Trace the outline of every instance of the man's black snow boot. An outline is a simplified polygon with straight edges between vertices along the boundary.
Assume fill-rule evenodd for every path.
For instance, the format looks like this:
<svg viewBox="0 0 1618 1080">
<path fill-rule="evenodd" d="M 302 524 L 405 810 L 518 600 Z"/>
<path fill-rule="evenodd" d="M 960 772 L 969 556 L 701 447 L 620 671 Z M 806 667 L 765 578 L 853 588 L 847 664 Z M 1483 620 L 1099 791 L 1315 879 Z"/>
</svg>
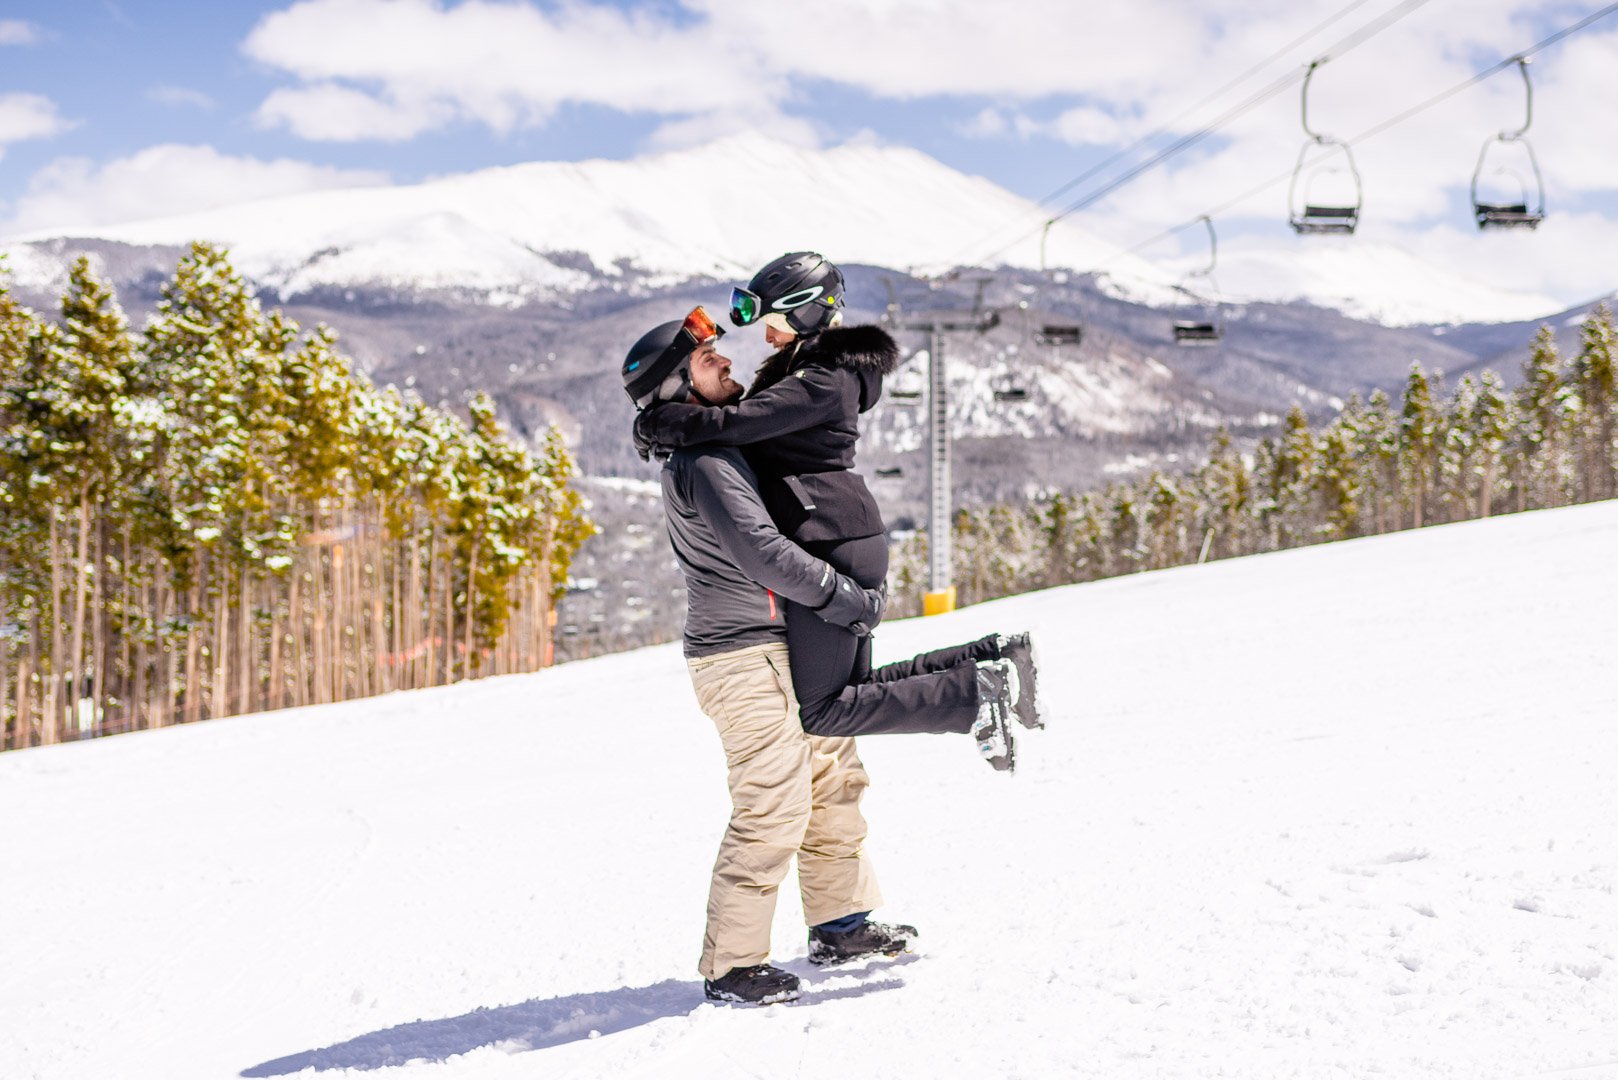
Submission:
<svg viewBox="0 0 1618 1080">
<path fill-rule="evenodd" d="M 918 936 L 917 929 L 907 925 L 893 925 L 867 920 L 856 928 L 842 933 L 815 927 L 809 929 L 809 962 L 818 965 L 835 964 L 877 954 L 892 956 L 907 951 L 911 938 Z"/>
<path fill-rule="evenodd" d="M 1022 726 L 1029 729 L 1043 729 L 1046 725 L 1039 706 L 1037 694 L 1037 658 L 1030 634 L 1026 631 L 1013 635 L 996 635 L 999 658 L 1011 660 L 1018 670 L 1020 695 L 1013 714 Z"/>
<path fill-rule="evenodd" d="M 1012 772 L 1015 766 L 1016 748 L 1011 723 L 1019 696 L 1019 677 L 1014 663 L 1007 658 L 977 662 L 976 668 L 979 702 L 978 716 L 970 734 L 977 743 L 980 753 L 996 771 Z"/>
<path fill-rule="evenodd" d="M 796 975 L 768 964 L 734 968 L 718 979 L 704 981 L 705 996 L 708 1000 L 749 1004 L 766 1004 L 795 1000 L 798 996 L 799 980 Z"/>
</svg>

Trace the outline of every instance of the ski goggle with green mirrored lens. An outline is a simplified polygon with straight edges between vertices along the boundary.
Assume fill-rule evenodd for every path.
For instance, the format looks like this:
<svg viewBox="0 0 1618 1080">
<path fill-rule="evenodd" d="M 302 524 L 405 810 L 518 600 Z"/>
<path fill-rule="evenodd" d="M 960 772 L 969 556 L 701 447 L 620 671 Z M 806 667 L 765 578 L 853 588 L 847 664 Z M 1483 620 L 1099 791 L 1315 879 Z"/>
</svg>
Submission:
<svg viewBox="0 0 1618 1080">
<path fill-rule="evenodd" d="M 734 286 L 731 297 L 730 318 L 736 326 L 746 326 L 760 318 L 764 307 L 762 299 L 756 294 L 744 288 Z"/>
</svg>

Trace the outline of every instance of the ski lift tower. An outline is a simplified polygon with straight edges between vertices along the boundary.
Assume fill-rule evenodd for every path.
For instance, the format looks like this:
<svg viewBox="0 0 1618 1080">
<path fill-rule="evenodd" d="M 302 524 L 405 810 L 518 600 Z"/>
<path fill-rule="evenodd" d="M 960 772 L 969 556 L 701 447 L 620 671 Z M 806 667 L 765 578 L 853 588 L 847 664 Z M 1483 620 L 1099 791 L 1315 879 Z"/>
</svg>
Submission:
<svg viewBox="0 0 1618 1080">
<path fill-rule="evenodd" d="M 889 314 L 898 329 L 928 333 L 929 347 L 927 370 L 928 394 L 929 526 L 929 585 L 923 599 L 923 615 L 943 614 L 954 610 L 957 590 L 953 582 L 951 481 L 945 346 L 945 334 L 964 331 L 983 333 L 1000 324 L 1000 312 L 981 308 L 984 282 L 980 281 L 971 313 L 943 313 L 901 320 L 896 302 L 890 305 Z"/>
</svg>

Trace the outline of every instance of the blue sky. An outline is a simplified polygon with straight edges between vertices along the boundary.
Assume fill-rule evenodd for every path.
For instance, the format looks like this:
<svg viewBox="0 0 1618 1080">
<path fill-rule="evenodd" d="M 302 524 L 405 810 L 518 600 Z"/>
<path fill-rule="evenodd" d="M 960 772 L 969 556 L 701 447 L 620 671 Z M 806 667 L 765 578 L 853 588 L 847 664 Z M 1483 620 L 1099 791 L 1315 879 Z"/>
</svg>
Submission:
<svg viewBox="0 0 1618 1080">
<path fill-rule="evenodd" d="M 1165 123 L 1178 136 L 1380 17 L 1403 16 L 1322 68 L 1312 105 L 1319 127 L 1349 135 L 1602 7 L 1599 3 L 1421 0 L 1147 0 L 1108 6 L 1052 0 L 824 0 L 782 21 L 782 5 L 730 1 L 336 0 L 213 4 L 119 0 L 9 0 L 0 11 L 0 236 L 173 213 L 206 203 L 334 185 L 397 183 L 518 161 L 627 158 L 751 127 L 822 146 L 862 137 L 910 146 L 1034 198 Z M 1593 264 L 1618 242 L 1618 138 L 1591 136 L 1592 102 L 1618 100 L 1618 15 L 1535 58 L 1537 146 L 1554 212 L 1533 243 L 1484 243 L 1468 230 L 1464 189 L 1483 138 L 1521 115 L 1522 84 L 1508 71 L 1359 148 L 1367 190 L 1367 234 L 1563 297 L 1610 290 L 1618 281 Z M 1132 245 L 1221 202 L 1290 163 L 1302 141 L 1294 89 L 1247 113 L 1204 144 L 1098 203 L 1081 222 L 1114 242 Z M 1286 242 L 1284 184 L 1231 208 L 1220 219 L 1221 237 L 1236 246 Z M 1205 110 L 1177 121 L 1185 107 L 1277 51 L 1274 61 Z M 1168 258 L 1201 242 L 1193 232 L 1143 253 Z M 1286 50 L 1281 48 L 1335 16 L 1331 26 Z"/>
</svg>

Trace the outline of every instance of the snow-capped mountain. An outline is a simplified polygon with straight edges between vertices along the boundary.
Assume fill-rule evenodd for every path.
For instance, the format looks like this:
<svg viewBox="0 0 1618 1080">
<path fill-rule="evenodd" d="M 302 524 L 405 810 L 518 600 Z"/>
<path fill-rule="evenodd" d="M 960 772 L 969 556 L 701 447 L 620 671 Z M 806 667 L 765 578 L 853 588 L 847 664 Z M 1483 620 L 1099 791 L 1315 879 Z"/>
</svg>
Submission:
<svg viewBox="0 0 1618 1080">
<path fill-rule="evenodd" d="M 1040 224 L 1049 212 L 983 178 L 965 175 L 914 149 L 859 142 L 817 151 L 750 133 L 625 161 L 541 162 L 478 171 L 407 186 L 341 189 L 273 198 L 157 220 L 31 235 L 13 239 L 12 271 L 25 283 L 53 268 L 20 245 L 67 234 L 144 245 L 177 245 L 200 239 L 226 244 L 243 270 L 285 299 L 327 286 L 466 291 L 495 302 L 549 299 L 580 291 L 631 268 L 655 285 L 699 277 L 736 278 L 784 250 L 812 247 L 847 263 L 938 271 L 984 255 L 985 248 L 1019 238 L 993 258 L 1011 267 L 1038 268 L 1041 258 Z M 1407 251 L 1355 241 L 1233 253 L 1219 277 L 1232 298 L 1308 301 L 1396 325 L 1529 319 L 1564 307 L 1547 297 L 1505 291 L 1434 268 Z M 1104 265 L 1108 287 L 1118 296 L 1162 307 L 1178 302 L 1182 269 L 1131 256 L 1069 219 L 1051 228 L 1044 253 L 1050 265 L 1084 269 Z"/>
<path fill-rule="evenodd" d="M 0 934 L 0 1058 L 7 1078 L 157 1080 L 362 1077 L 437 1080 L 742 1077 L 1374 1077 L 1390 1080 L 1611 1077 L 1618 990 L 1615 822 L 1618 818 L 1618 686 L 1607 674 L 1618 627 L 1618 503 L 1521 514 L 1060 588 L 879 628 L 879 663 L 993 632 L 1029 628 L 1039 640 L 1048 729 L 1022 738 L 1016 776 L 992 773 L 960 735 L 861 739 L 874 784 L 864 804 L 887 917 L 920 927 L 914 955 L 830 969 L 809 966 L 795 881 L 780 887 L 773 956 L 808 984 L 800 1002 L 757 1010 L 706 1005 L 695 969 L 713 852 L 729 812 L 721 746 L 695 701 L 677 643 L 598 658 L 537 673 L 0 754 L 0 854 L 11 933 Z"/>
</svg>

